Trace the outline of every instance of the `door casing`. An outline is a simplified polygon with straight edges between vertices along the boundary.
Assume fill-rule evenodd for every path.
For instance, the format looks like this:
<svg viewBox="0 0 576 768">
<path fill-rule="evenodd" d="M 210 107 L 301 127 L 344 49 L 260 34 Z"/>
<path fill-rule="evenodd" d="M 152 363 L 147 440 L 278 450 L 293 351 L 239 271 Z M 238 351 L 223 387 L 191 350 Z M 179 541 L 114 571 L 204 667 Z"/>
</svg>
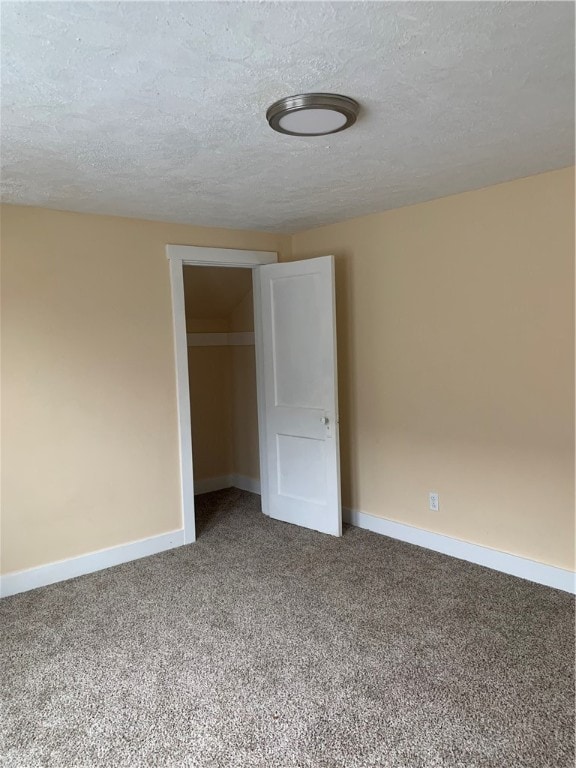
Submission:
<svg viewBox="0 0 576 768">
<path fill-rule="evenodd" d="M 264 403 L 262 330 L 259 275 L 259 266 L 278 262 L 278 253 L 270 252 L 168 244 L 166 248 L 166 255 L 169 260 L 176 378 L 180 476 L 181 510 L 185 544 L 194 542 L 196 537 L 191 418 L 183 271 L 184 266 L 209 266 L 247 268 L 252 270 L 253 286 L 258 420 L 260 471 L 263 506 L 268 496 L 267 487 L 266 438 L 264 426 Z M 263 507 L 262 511 L 266 514 L 267 510 Z"/>
</svg>

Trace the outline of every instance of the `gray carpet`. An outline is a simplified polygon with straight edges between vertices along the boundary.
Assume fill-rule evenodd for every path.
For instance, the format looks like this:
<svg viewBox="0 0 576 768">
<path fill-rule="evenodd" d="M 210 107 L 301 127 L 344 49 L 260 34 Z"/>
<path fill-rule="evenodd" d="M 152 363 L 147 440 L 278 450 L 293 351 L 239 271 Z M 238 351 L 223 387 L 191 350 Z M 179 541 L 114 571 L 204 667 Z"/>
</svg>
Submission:
<svg viewBox="0 0 576 768">
<path fill-rule="evenodd" d="M 314 768 L 525 767 L 572 768 L 574 759 L 574 610 L 571 596 L 350 527 L 337 539 L 267 519 L 258 512 L 259 497 L 233 490 L 204 495 L 199 501 L 200 541 L 190 546 L 1 601 L 3 668 L 2 767 L 122 766 Z"/>
</svg>

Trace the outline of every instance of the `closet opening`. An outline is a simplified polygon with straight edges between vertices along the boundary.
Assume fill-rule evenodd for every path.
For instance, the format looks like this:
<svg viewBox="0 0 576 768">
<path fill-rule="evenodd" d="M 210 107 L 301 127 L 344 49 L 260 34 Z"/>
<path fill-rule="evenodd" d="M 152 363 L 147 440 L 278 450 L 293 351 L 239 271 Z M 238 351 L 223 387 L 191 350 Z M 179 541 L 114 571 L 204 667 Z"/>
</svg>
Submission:
<svg viewBox="0 0 576 768">
<path fill-rule="evenodd" d="M 183 269 L 192 442 L 194 493 L 196 505 L 196 536 L 215 524 L 222 509 L 230 507 L 230 503 L 255 503 L 241 492 L 260 493 L 260 471 L 252 269 L 228 267 L 185 265 Z"/>
</svg>

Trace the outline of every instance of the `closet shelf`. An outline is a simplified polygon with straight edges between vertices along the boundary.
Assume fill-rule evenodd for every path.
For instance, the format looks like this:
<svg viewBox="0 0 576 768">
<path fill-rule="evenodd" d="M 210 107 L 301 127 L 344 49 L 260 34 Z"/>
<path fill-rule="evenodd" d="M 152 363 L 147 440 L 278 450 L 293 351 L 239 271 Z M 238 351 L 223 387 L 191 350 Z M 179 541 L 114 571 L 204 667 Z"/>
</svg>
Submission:
<svg viewBox="0 0 576 768">
<path fill-rule="evenodd" d="M 254 346 L 254 332 L 215 332 L 213 333 L 187 333 L 187 343 L 188 347 L 213 346 Z"/>
</svg>

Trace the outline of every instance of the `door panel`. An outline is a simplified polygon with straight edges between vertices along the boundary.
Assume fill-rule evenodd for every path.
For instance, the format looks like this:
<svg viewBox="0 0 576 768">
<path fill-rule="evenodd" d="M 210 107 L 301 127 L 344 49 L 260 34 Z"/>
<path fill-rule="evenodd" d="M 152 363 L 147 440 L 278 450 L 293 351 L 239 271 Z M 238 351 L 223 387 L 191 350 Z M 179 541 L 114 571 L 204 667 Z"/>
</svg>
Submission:
<svg viewBox="0 0 576 768">
<path fill-rule="evenodd" d="M 272 517 L 335 535 L 341 535 L 341 515 L 336 371 L 336 349 L 333 256 L 327 256 L 309 260 L 262 266 L 258 269 L 260 286 L 262 355 L 264 376 L 264 429 L 266 444 L 265 457 L 267 481 L 263 488 L 263 508 Z"/>
</svg>

